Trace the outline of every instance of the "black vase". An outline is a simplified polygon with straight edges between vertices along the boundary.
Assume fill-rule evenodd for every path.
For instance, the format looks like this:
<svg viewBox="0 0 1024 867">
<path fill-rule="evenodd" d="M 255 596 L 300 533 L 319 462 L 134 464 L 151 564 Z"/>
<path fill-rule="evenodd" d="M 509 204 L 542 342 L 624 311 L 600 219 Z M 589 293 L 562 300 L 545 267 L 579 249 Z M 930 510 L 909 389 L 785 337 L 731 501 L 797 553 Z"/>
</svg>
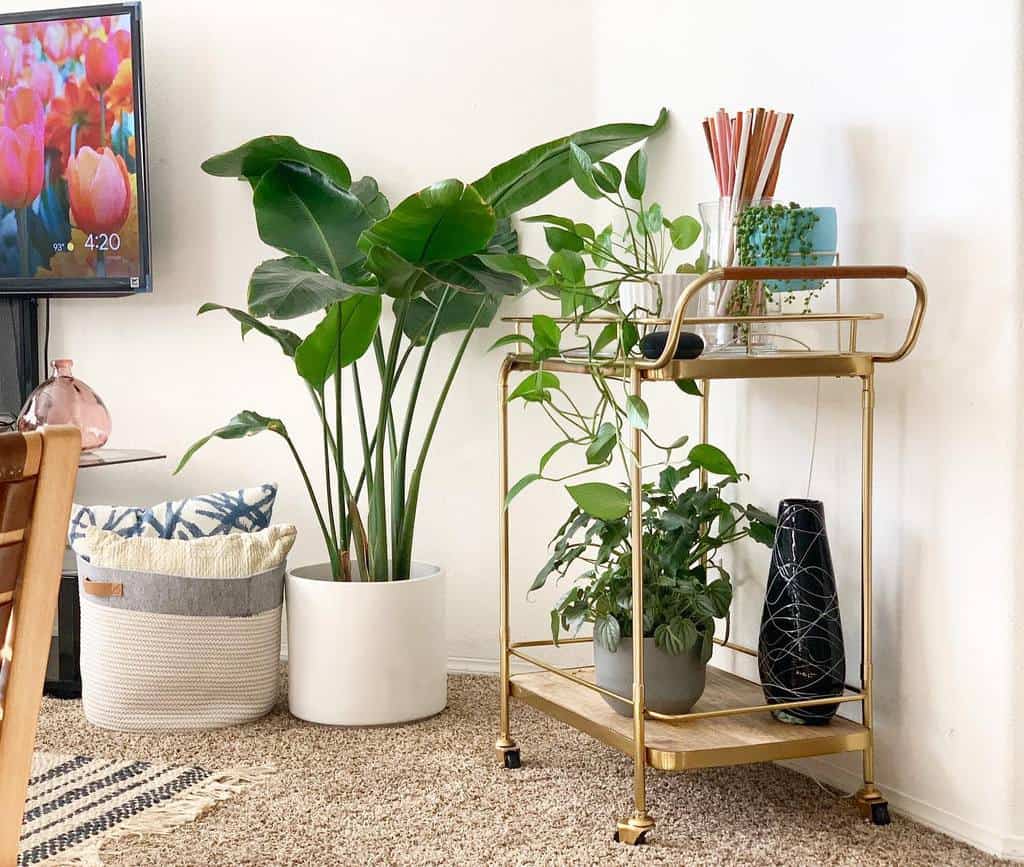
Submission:
<svg viewBox="0 0 1024 867">
<path fill-rule="evenodd" d="M 767 704 L 840 696 L 845 688 L 845 657 L 839 604 L 822 503 L 806 499 L 781 500 L 762 617 L 759 645 L 759 672 Z M 833 717 L 838 706 L 832 704 L 771 712 L 781 722 L 814 725 L 826 724 Z"/>
</svg>

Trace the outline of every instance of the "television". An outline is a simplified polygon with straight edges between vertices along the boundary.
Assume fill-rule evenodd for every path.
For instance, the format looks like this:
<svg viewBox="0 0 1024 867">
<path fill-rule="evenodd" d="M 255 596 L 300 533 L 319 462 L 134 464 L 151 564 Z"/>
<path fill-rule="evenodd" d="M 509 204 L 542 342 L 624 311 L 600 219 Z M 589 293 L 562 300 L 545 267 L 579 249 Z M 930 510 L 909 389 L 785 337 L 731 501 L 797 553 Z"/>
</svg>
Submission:
<svg viewBox="0 0 1024 867">
<path fill-rule="evenodd" d="M 140 3 L 124 3 L 21 13 L 0 13 L 0 295 L 46 297 L 90 297 L 151 291 L 150 252 Z"/>
</svg>

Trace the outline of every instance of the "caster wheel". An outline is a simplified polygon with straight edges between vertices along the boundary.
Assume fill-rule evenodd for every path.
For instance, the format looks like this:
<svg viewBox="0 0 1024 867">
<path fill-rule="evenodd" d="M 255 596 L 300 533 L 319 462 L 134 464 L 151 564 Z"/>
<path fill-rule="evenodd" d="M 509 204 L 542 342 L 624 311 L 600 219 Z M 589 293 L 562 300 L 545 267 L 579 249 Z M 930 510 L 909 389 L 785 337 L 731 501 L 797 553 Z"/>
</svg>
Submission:
<svg viewBox="0 0 1024 867">
<path fill-rule="evenodd" d="M 890 824 L 891 820 L 887 802 L 877 802 L 872 804 L 870 810 L 870 819 L 873 825 L 882 826 Z"/>
<path fill-rule="evenodd" d="M 614 832 L 612 838 L 613 842 L 634 846 L 644 845 L 648 843 L 647 837 L 648 833 L 645 829 L 634 836 L 630 834 L 625 838 L 620 835 L 619 831 Z"/>
<path fill-rule="evenodd" d="M 505 751 L 503 756 L 504 766 L 507 769 L 519 769 L 521 766 L 521 759 L 519 749 Z"/>
</svg>

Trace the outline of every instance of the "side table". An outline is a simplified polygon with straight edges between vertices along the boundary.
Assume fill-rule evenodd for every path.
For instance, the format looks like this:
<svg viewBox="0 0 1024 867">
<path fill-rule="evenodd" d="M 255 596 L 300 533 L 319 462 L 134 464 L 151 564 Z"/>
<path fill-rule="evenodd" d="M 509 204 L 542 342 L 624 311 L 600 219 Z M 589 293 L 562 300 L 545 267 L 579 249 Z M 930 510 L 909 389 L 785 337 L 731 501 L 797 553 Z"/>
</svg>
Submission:
<svg viewBox="0 0 1024 867">
<path fill-rule="evenodd" d="M 45 695 L 62 699 L 75 699 L 80 697 L 82 689 L 79 660 L 80 656 L 80 612 L 77 569 L 66 564 L 60 579 L 57 616 L 57 631 L 51 641 L 44 688 Z M 79 469 L 127 464 L 163 459 L 167 456 L 158 452 L 145 450 L 101 448 L 81 453 Z"/>
</svg>

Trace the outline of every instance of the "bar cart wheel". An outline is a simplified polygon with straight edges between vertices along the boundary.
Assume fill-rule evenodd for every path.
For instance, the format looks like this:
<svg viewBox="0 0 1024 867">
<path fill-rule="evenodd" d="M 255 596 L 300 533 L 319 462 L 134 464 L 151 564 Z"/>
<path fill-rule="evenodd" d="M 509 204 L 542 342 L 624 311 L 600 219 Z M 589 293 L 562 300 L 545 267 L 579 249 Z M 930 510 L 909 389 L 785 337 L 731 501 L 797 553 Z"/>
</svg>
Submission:
<svg viewBox="0 0 1024 867">
<path fill-rule="evenodd" d="M 627 821 L 617 823 L 617 827 L 612 839 L 616 842 L 631 846 L 643 845 L 648 843 L 648 835 L 653 827 L 653 821 L 648 827 L 639 827 Z"/>
<path fill-rule="evenodd" d="M 515 748 L 515 749 L 503 750 L 503 764 L 506 769 L 517 769 L 521 768 L 521 757 L 519 748 Z"/>
<path fill-rule="evenodd" d="M 884 826 L 891 823 L 891 819 L 887 802 L 886 801 L 875 802 L 870 805 L 870 819 L 872 824 L 878 826 Z"/>
</svg>

